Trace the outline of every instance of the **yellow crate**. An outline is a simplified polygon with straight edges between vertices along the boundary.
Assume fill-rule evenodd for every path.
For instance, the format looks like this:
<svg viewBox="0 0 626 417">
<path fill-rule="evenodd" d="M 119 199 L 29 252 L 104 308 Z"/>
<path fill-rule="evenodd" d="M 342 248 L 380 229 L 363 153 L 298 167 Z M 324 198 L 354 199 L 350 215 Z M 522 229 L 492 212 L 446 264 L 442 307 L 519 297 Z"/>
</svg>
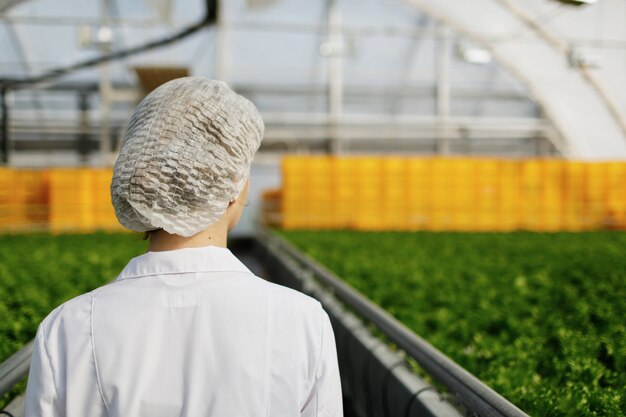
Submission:
<svg viewBox="0 0 626 417">
<path fill-rule="evenodd" d="M 304 216 L 298 213 L 282 213 L 280 222 L 282 228 L 287 229 L 295 229 L 304 228 L 308 226 L 306 220 Z"/>
<path fill-rule="evenodd" d="M 39 230 L 47 227 L 48 209 L 48 191 L 47 183 L 48 179 L 47 172 L 43 170 L 1 168 L 0 173 L 0 230 L 9 231 L 18 231 L 35 229 Z"/>
<path fill-rule="evenodd" d="M 546 231 L 555 231 L 562 230 L 564 226 L 564 218 L 561 212 L 555 211 L 557 212 L 545 211 L 541 215 L 539 223 L 541 230 Z"/>
<path fill-rule="evenodd" d="M 606 164 L 607 190 L 607 194 L 606 196 L 608 209 L 619 218 L 621 213 L 626 213 L 626 163 L 620 163 L 612 162 Z"/>
<path fill-rule="evenodd" d="M 93 197 L 94 227 L 98 229 L 113 230 L 126 230 L 118 221 L 112 205 L 110 193 L 110 185 L 113 173 L 111 169 L 94 169 L 92 172 L 92 181 Z"/>
<path fill-rule="evenodd" d="M 355 204 L 356 192 L 356 178 L 354 170 L 354 158 L 333 158 L 331 161 L 331 171 L 333 180 L 331 184 L 333 198 L 338 202 L 347 202 Z"/>
<path fill-rule="evenodd" d="M 475 214 L 473 211 L 456 209 L 452 215 L 452 222 L 453 230 L 462 231 L 470 231 L 474 227 L 475 221 L 474 222 Z"/>
<path fill-rule="evenodd" d="M 383 181 L 381 193 L 384 200 L 405 200 L 407 195 L 407 175 L 406 158 L 385 158 L 382 162 L 382 171 Z"/>
<path fill-rule="evenodd" d="M 499 167 L 496 161 L 490 159 L 478 161 L 475 170 L 476 201 L 476 205 L 481 212 L 485 210 L 489 211 L 497 206 L 498 198 L 498 183 Z"/>
<path fill-rule="evenodd" d="M 414 159 L 409 159 L 406 164 L 408 186 L 412 189 L 424 190 L 427 187 L 431 180 L 430 176 L 432 162 L 428 159 L 416 158 Z"/>
<path fill-rule="evenodd" d="M 382 227 L 380 217 L 377 213 L 372 213 L 363 211 L 359 211 L 355 214 L 354 221 L 354 225 L 355 229 L 360 230 L 380 230 Z"/>
<path fill-rule="evenodd" d="M 602 163 L 591 163 L 586 166 L 585 196 L 584 194 L 585 208 L 584 212 L 585 216 L 585 222 L 589 227 L 596 228 L 601 228 L 606 225 L 607 209 L 607 186 L 606 165 Z"/>
<path fill-rule="evenodd" d="M 87 231 L 93 227 L 93 198 L 90 186 L 91 172 L 87 169 L 52 169 L 50 172 L 50 231 L 57 232 L 71 230 Z"/>
<path fill-rule="evenodd" d="M 75 169 L 50 169 L 49 174 L 50 209 L 49 220 L 50 230 L 54 232 L 69 231 L 79 231 L 86 232 L 103 229 L 110 230 L 125 230 L 117 221 L 110 199 L 110 183 L 112 176 L 112 169 L 99 169 L 77 168 Z"/>
<path fill-rule="evenodd" d="M 334 208 L 334 220 L 338 228 L 349 228 L 353 226 L 353 218 L 355 214 L 355 208 L 354 203 L 346 202 L 338 202 Z"/>
<path fill-rule="evenodd" d="M 518 210 L 514 207 L 500 207 L 497 213 L 498 222 L 497 225 L 497 231 L 506 231 L 517 230 L 520 226 L 519 227 L 520 221 L 519 214 Z"/>
</svg>

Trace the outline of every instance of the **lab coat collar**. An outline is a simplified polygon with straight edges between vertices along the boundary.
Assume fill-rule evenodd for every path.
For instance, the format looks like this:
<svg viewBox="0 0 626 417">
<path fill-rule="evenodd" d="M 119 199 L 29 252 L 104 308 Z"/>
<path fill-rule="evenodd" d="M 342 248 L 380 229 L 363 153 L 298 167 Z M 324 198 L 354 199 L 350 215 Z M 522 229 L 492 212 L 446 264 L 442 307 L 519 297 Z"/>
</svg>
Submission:
<svg viewBox="0 0 626 417">
<path fill-rule="evenodd" d="M 115 280 L 118 281 L 126 279 L 157 275 L 202 272 L 246 272 L 251 273 L 249 269 L 235 257 L 229 249 L 215 246 L 202 246 L 204 247 L 188 248 L 155 252 L 149 251 L 139 256 L 132 258 Z"/>
</svg>

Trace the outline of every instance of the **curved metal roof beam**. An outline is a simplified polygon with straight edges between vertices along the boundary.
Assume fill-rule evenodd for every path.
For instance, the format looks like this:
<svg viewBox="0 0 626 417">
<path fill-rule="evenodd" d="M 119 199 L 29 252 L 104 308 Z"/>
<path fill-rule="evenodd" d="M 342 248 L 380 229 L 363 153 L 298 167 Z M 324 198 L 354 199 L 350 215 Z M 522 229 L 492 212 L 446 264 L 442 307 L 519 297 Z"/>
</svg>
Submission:
<svg viewBox="0 0 626 417">
<path fill-rule="evenodd" d="M 531 96 L 541 107 L 568 145 L 559 149 L 567 157 L 579 159 L 597 160 L 626 158 L 626 123 L 618 108 L 590 70 L 583 68 L 575 70 L 570 67 L 567 56 L 571 48 L 551 34 L 509 0 L 474 0 L 470 2 L 460 2 L 456 0 L 405 0 L 419 10 L 442 22 L 471 39 L 482 44 L 491 51 L 496 59 L 527 86 Z M 533 30 L 520 36 L 510 36 L 511 28 L 519 28 L 520 22 Z"/>
<path fill-rule="evenodd" d="M 0 0 L 0 13 L 5 13 L 10 9 L 15 6 L 28 0 Z"/>
<path fill-rule="evenodd" d="M 531 16 L 523 10 L 511 0 L 496 0 L 507 8 L 522 21 L 535 32 L 558 50 L 563 53 L 564 58 L 567 59 L 571 53 L 575 52 L 571 46 L 557 37 L 551 34 L 549 30 L 538 22 Z M 606 106 L 620 126 L 626 137 L 626 117 L 621 112 L 616 104 L 609 95 L 592 72 L 592 71 L 585 67 L 577 67 L 578 70 L 595 90 L 600 98 L 604 101 Z"/>
</svg>

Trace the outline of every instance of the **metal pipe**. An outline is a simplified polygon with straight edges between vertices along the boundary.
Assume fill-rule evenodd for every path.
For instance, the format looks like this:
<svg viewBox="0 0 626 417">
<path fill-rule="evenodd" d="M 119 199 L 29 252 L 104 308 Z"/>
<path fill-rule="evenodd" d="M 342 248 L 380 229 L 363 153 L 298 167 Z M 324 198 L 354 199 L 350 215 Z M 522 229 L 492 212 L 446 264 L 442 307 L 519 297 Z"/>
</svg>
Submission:
<svg viewBox="0 0 626 417">
<path fill-rule="evenodd" d="M 0 397 L 3 397 L 7 393 L 12 390 L 14 386 L 24 378 L 28 373 L 30 365 L 30 361 L 34 345 L 34 341 L 31 341 L 17 352 L 10 356 L 7 360 L 0 364 Z"/>
<path fill-rule="evenodd" d="M 0 87 L 17 89 L 39 84 L 54 80 L 64 75 L 80 70 L 93 67 L 103 63 L 118 60 L 177 42 L 195 33 L 216 21 L 216 15 L 218 7 L 216 0 L 206 0 L 206 14 L 200 21 L 169 36 L 137 46 L 78 62 L 71 65 L 53 69 L 40 75 L 20 79 L 8 80 L 0 80 Z"/>
</svg>

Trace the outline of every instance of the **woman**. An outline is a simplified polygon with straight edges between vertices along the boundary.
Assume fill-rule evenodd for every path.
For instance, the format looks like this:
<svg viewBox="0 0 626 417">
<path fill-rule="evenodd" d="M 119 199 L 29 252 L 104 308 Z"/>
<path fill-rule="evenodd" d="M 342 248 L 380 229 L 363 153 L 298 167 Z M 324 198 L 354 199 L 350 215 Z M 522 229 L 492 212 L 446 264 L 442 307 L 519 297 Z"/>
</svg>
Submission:
<svg viewBox="0 0 626 417">
<path fill-rule="evenodd" d="M 342 398 L 333 332 L 328 317 L 319 302 L 307 296 L 256 277 L 226 248 L 226 236 L 239 220 L 247 195 L 250 166 L 265 129 L 255 105 L 228 89 L 225 83 L 194 77 L 173 80 L 156 89 L 141 102 L 133 116 L 114 169 L 111 187 L 112 201 L 120 223 L 131 230 L 151 233 L 148 252 L 131 260 L 113 283 L 68 301 L 53 311 L 38 327 L 26 394 L 26 417 L 145 417 L 342 416 Z"/>
</svg>

